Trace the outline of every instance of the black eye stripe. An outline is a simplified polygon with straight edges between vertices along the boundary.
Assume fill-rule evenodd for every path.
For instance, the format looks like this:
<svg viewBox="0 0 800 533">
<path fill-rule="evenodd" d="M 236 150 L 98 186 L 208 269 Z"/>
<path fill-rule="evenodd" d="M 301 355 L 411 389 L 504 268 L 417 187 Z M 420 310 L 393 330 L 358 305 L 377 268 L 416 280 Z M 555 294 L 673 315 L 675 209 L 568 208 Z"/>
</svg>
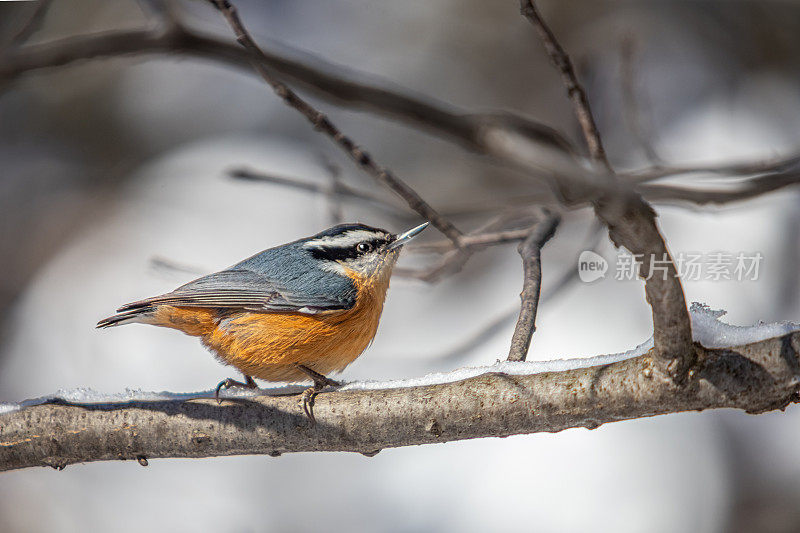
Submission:
<svg viewBox="0 0 800 533">
<path fill-rule="evenodd" d="M 356 258 L 360 255 L 353 247 L 345 248 L 316 247 L 309 249 L 311 256 L 317 259 L 332 261 L 337 261 Z"/>
<path fill-rule="evenodd" d="M 314 247 L 308 248 L 313 258 L 334 261 L 338 261 L 350 259 L 354 259 L 365 254 L 373 251 L 381 245 L 388 243 L 392 239 L 389 237 L 375 237 L 358 242 L 345 247 L 330 245 Z M 370 244 L 370 250 L 366 252 L 359 252 L 358 247 L 361 243 L 366 243 Z"/>
</svg>

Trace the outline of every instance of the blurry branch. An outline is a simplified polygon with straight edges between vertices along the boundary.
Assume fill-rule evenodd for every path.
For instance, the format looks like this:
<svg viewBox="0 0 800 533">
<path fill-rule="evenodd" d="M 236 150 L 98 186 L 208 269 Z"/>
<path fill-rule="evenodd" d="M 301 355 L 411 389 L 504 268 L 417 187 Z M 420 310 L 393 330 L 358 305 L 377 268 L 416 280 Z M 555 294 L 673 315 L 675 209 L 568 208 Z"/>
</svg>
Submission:
<svg viewBox="0 0 800 533">
<path fill-rule="evenodd" d="M 521 301 L 521 307 L 518 320 L 512 338 L 507 361 L 525 361 L 529 349 L 532 336 L 535 330 L 535 323 L 541 287 L 541 250 L 545 243 L 553 236 L 559 222 L 559 218 L 548 213 L 543 213 L 543 218 L 534 226 L 525 240 L 519 245 L 518 250 L 523 262 L 523 289 L 520 295 Z"/>
<path fill-rule="evenodd" d="M 636 188 L 648 198 L 658 202 L 681 201 L 698 205 L 713 204 L 724 204 L 753 198 L 788 187 L 800 184 L 800 156 L 795 155 L 769 162 L 751 162 L 728 165 L 684 166 L 659 166 L 626 174 L 624 179 L 637 184 Z M 702 174 L 715 175 L 722 179 L 713 180 L 715 189 L 703 189 L 694 184 L 689 185 L 649 183 L 660 179 L 683 179 Z"/>
<path fill-rule="evenodd" d="M 575 150 L 571 143 L 550 127 L 522 116 L 501 112 L 469 114 L 456 110 L 451 106 L 366 82 L 355 81 L 364 76 L 344 67 L 328 65 L 317 58 L 312 65 L 263 48 L 255 60 L 245 48 L 211 36 L 203 35 L 182 25 L 173 24 L 161 29 L 105 32 L 62 39 L 9 51 L 0 58 L 0 82 L 12 80 L 27 72 L 66 65 L 81 61 L 128 55 L 161 54 L 179 53 L 207 59 L 250 70 L 253 61 L 322 98 L 340 106 L 386 116 L 442 137 L 476 153 L 494 156 L 514 166 L 520 165 L 541 178 L 552 178 L 541 163 L 531 166 L 529 160 L 536 160 L 536 154 L 559 161 L 565 158 L 573 160 Z M 505 147 L 510 143 L 517 145 L 523 138 L 527 157 L 508 158 Z"/>
<path fill-rule="evenodd" d="M 520 0 L 521 13 L 529 20 L 536 30 L 553 64 L 559 71 L 581 128 L 588 146 L 591 157 L 610 171 L 611 167 L 607 159 L 599 131 L 590 108 L 586 92 L 578 80 L 571 59 L 541 16 L 532 0 Z"/>
<path fill-rule="evenodd" d="M 682 187 L 674 185 L 660 184 L 646 184 L 638 187 L 646 196 L 656 201 L 684 201 L 699 205 L 712 204 L 722 204 L 751 199 L 783 188 L 800 184 L 800 169 L 793 174 L 770 174 L 756 177 L 737 184 L 735 190 L 705 190 L 692 187 Z"/>
<path fill-rule="evenodd" d="M 155 19 L 166 26 L 176 26 L 180 24 L 177 2 L 176 0 L 135 0 L 144 14 Z"/>
<path fill-rule="evenodd" d="M 633 37 L 629 35 L 624 38 L 621 44 L 620 65 L 620 76 L 623 106 L 622 111 L 626 125 L 632 136 L 638 143 L 641 150 L 649 162 L 657 166 L 662 165 L 663 161 L 651 143 L 649 135 L 645 133 L 643 125 L 643 115 L 638 94 L 635 87 L 634 65 L 635 61 L 636 43 Z"/>
<path fill-rule="evenodd" d="M 774 176 L 793 175 L 800 173 L 800 155 L 795 154 L 787 157 L 771 161 L 757 161 L 731 164 L 691 165 L 678 166 L 674 165 L 662 165 L 650 167 L 620 174 L 627 182 L 638 184 L 667 178 L 671 179 L 689 177 L 699 174 L 710 174 L 728 178 L 749 178 L 760 175 L 770 175 Z"/>
<path fill-rule="evenodd" d="M 210 0 L 222 12 L 236 36 L 237 41 L 252 55 L 252 64 L 261 77 L 286 104 L 300 113 L 319 131 L 325 134 L 363 170 L 373 177 L 376 181 L 385 185 L 397 194 L 415 211 L 427 220 L 447 237 L 457 244 L 461 233 L 450 221 L 443 217 L 406 183 L 385 168 L 378 165 L 374 159 L 345 135 L 324 115 L 273 75 L 263 65 L 263 61 L 268 58 L 253 40 L 242 23 L 234 6 L 226 0 Z"/>
<path fill-rule="evenodd" d="M 524 375 L 493 372 L 456 382 L 389 389 L 336 391 L 318 394 L 315 404 L 316 426 L 310 426 L 300 407 L 298 396 L 264 396 L 226 400 L 219 405 L 212 399 L 141 401 L 99 405 L 43 404 L 0 415 L 0 470 L 6 471 L 35 466 L 48 466 L 59 469 L 74 463 L 136 459 L 141 465 L 154 458 L 184 458 L 260 454 L 275 456 L 285 453 L 313 451 L 349 451 L 373 455 L 382 449 L 485 437 L 559 431 L 580 427 L 593 429 L 605 423 L 671 413 L 718 408 L 735 408 L 754 414 L 782 408 L 797 400 L 800 371 L 800 332 L 741 346 L 709 350 L 696 345 L 697 363 L 681 387 L 653 372 L 653 359 L 646 355 L 606 365 Z M 536 363 L 512 363 L 530 366 L 535 372 Z"/>
</svg>

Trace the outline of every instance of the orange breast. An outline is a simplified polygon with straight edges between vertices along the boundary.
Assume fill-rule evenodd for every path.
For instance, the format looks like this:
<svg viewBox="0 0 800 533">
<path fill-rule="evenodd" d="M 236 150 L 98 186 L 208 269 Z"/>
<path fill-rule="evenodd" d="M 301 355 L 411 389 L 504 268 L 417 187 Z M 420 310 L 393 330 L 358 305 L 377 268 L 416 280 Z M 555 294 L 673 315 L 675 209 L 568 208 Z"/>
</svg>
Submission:
<svg viewBox="0 0 800 533">
<path fill-rule="evenodd" d="M 153 318 L 153 324 L 174 328 L 196 336 L 224 362 L 235 367 L 245 374 L 268 381 L 303 381 L 307 376 L 294 365 L 300 363 L 322 374 L 340 371 L 357 358 L 370 344 L 376 333 L 388 285 L 388 278 L 371 283 L 356 280 L 358 295 L 356 305 L 350 310 L 316 314 L 257 312 L 233 312 L 202 308 L 159 307 Z"/>
</svg>

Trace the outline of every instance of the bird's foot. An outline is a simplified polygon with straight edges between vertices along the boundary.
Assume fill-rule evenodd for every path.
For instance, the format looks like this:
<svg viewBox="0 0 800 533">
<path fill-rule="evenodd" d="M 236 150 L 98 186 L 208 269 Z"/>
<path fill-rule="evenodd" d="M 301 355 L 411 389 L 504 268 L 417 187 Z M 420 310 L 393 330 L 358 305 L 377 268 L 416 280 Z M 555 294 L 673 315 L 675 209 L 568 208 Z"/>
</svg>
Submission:
<svg viewBox="0 0 800 533">
<path fill-rule="evenodd" d="M 316 424 L 316 420 L 313 411 L 314 400 L 317 394 L 327 386 L 340 387 L 341 383 L 331 379 L 301 364 L 297 364 L 297 368 L 313 380 L 314 385 L 304 390 L 301 396 L 301 401 L 303 406 L 303 410 L 310 422 L 313 428 Z"/>
<path fill-rule="evenodd" d="M 219 398 L 219 394 L 222 389 L 228 389 L 232 387 L 236 387 L 248 389 L 253 389 L 258 387 L 256 383 L 251 376 L 245 374 L 245 382 L 238 381 L 231 378 L 227 378 L 218 384 L 215 390 L 215 398 L 220 405 L 221 399 Z"/>
</svg>

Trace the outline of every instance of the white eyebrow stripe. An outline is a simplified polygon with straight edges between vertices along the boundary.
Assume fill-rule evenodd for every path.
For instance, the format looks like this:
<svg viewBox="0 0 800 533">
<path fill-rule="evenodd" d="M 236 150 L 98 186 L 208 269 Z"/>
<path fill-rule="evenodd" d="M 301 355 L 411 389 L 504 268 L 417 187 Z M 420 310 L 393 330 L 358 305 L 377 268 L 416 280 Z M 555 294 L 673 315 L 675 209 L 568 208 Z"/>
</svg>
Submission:
<svg viewBox="0 0 800 533">
<path fill-rule="evenodd" d="M 355 245 L 360 242 L 384 238 L 385 234 L 364 230 L 352 230 L 340 235 L 331 236 L 327 236 L 309 241 L 304 244 L 304 247 L 339 247 L 344 248 Z"/>
</svg>

